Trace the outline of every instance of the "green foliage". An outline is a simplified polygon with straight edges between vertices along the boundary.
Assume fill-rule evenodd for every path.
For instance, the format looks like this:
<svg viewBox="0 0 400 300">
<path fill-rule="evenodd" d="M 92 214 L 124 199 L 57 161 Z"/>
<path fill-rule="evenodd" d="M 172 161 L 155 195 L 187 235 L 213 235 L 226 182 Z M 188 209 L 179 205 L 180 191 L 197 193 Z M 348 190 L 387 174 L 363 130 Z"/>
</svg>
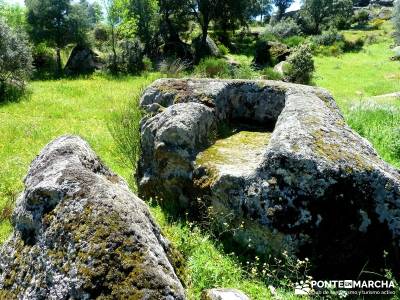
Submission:
<svg viewBox="0 0 400 300">
<path fill-rule="evenodd" d="M 230 51 L 229 50 L 225 45 L 221 44 L 219 44 L 218 47 L 218 49 L 221 54 L 221 55 L 225 55 L 229 54 Z"/>
<path fill-rule="evenodd" d="M 50 48 L 44 43 L 39 43 L 33 47 L 33 65 L 35 69 L 34 74 L 36 78 L 47 79 L 51 79 L 55 73 L 57 65 L 55 57 L 54 49 Z"/>
<path fill-rule="evenodd" d="M 302 36 L 294 35 L 296 36 L 292 36 L 284 39 L 281 41 L 288 46 L 290 48 L 296 47 L 305 42 L 306 38 Z"/>
<path fill-rule="evenodd" d="M 276 72 L 273 68 L 269 67 L 265 68 L 261 72 L 264 77 L 264 79 L 271 80 L 282 80 L 283 78 L 283 77 L 280 73 Z"/>
<path fill-rule="evenodd" d="M 230 66 L 226 60 L 225 59 L 209 57 L 200 61 L 200 62 L 195 68 L 194 73 L 199 76 L 201 77 L 214 78 L 229 78 L 231 75 L 231 71 Z"/>
<path fill-rule="evenodd" d="M 144 68 L 143 57 L 144 59 L 144 50 L 143 46 L 139 40 L 125 40 L 120 43 L 121 52 L 118 61 L 118 71 L 129 74 L 139 74 Z"/>
<path fill-rule="evenodd" d="M 340 29 L 343 29 L 343 22 L 349 21 L 353 13 L 353 5 L 352 0 L 305 0 L 301 12 L 304 25 L 305 26 L 311 29 L 313 33 L 319 33 L 324 25 L 336 26 Z"/>
<path fill-rule="evenodd" d="M 233 68 L 233 76 L 231 76 L 235 79 L 256 79 L 259 77 L 255 70 L 249 65 L 243 64 L 245 65 L 240 65 L 236 67 Z"/>
<path fill-rule="evenodd" d="M 24 37 L 17 33 L 12 29 L 0 18 L 0 98 L 0 102 L 7 100 L 12 100 L 11 97 L 18 97 L 24 89 L 26 80 L 29 78 L 32 70 L 32 56 L 31 51 Z"/>
<path fill-rule="evenodd" d="M 343 42 L 344 38 L 343 34 L 340 34 L 336 29 L 332 28 L 330 30 L 326 31 L 325 31 L 320 35 L 312 37 L 312 41 L 315 45 L 320 46 L 330 46 L 336 43 L 337 42 Z"/>
<path fill-rule="evenodd" d="M 311 49 L 309 45 L 304 44 L 297 47 L 294 51 L 289 57 L 287 61 L 288 61 L 288 67 L 285 71 L 285 75 L 287 79 L 291 82 L 299 83 L 304 84 L 309 84 L 312 78 L 315 69 L 314 62 Z"/>
<path fill-rule="evenodd" d="M 278 14 L 277 12 L 278 19 L 282 19 L 281 18 L 289 7 L 293 4 L 294 0 L 273 0 L 273 4 L 278 8 Z"/>
<path fill-rule="evenodd" d="M 400 45 L 400 1 L 398 0 L 396 0 L 393 13 L 393 23 L 395 31 L 395 36 L 397 44 Z"/>
<path fill-rule="evenodd" d="M 27 20 L 29 24 L 29 33 L 33 41 L 37 43 L 46 42 L 48 45 L 57 49 L 57 70 L 59 76 L 62 72 L 61 57 L 61 49 L 71 43 L 86 43 L 86 33 L 89 29 L 89 25 L 87 12 L 80 3 L 72 5 L 70 0 L 26 0 L 26 4 L 28 11 L 27 16 Z"/>
<path fill-rule="evenodd" d="M 365 9 L 361 9 L 361 10 L 356 11 L 352 19 L 352 22 L 357 24 L 360 26 L 364 26 L 369 22 L 370 16 L 369 11 Z"/>
<path fill-rule="evenodd" d="M 370 24 L 371 29 L 375 30 L 379 30 L 384 25 L 385 21 L 386 20 L 381 19 L 377 18 L 379 19 L 374 19 Z"/>
<path fill-rule="evenodd" d="M 271 33 L 273 35 L 281 39 L 289 38 L 290 37 L 294 36 L 298 36 L 302 33 L 301 30 L 300 26 L 296 23 L 294 19 L 290 18 L 285 18 L 276 23 L 272 26 L 272 25 L 267 26 L 267 31 Z"/>
<path fill-rule="evenodd" d="M 154 38 L 158 29 L 159 21 L 157 12 L 159 11 L 158 0 L 127 0 L 124 8 L 127 12 L 125 17 L 122 23 L 124 26 L 124 22 L 129 27 L 135 26 L 135 31 L 136 35 L 144 45 L 145 51 L 146 54 L 150 55 L 155 52 L 158 45 L 154 43 Z M 130 20 L 133 19 L 134 23 Z M 127 36 L 128 38 L 131 36 Z"/>
<path fill-rule="evenodd" d="M 166 60 L 162 61 L 159 67 L 161 73 L 165 74 L 168 78 L 178 78 L 183 76 L 185 72 L 189 67 L 190 65 L 187 61 L 180 59 L 167 58 Z"/>
<path fill-rule="evenodd" d="M 3 3 L 2 4 L 0 0 L 0 18 L 3 18 L 8 25 L 14 29 L 20 30 L 24 31 L 26 27 L 26 20 L 25 16 L 26 12 L 25 8 L 18 5 L 9 4 Z"/>
</svg>

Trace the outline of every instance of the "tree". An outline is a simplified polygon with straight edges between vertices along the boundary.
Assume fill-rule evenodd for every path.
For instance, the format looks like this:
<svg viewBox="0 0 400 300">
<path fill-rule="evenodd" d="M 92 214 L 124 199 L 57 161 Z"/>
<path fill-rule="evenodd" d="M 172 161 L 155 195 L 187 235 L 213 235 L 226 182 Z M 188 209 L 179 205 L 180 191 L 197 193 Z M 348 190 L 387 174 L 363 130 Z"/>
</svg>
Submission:
<svg viewBox="0 0 400 300">
<path fill-rule="evenodd" d="M 225 45 L 229 45 L 230 41 L 229 40 L 228 30 L 233 30 L 241 26 L 245 26 L 250 18 L 249 12 L 247 7 L 251 1 L 245 0 L 222 0 L 217 2 L 215 10 L 219 12 L 215 17 L 215 21 L 216 27 L 222 31 L 220 39 Z"/>
<path fill-rule="evenodd" d="M 29 76 L 32 70 L 32 57 L 30 49 L 22 36 L 14 31 L 0 18 L 0 54 L 1 52 L 0 61 L 0 101 L 4 100 L 7 95 L 7 90 L 8 86 L 12 86 L 20 88 L 23 88 L 26 80 Z"/>
<path fill-rule="evenodd" d="M 147 54 L 151 56 L 154 48 L 159 45 L 154 45 L 154 37 L 158 31 L 159 27 L 159 17 L 158 13 L 159 11 L 158 0 L 127 0 L 127 12 L 124 17 L 125 18 L 124 22 L 131 19 L 135 20 L 134 24 L 130 23 L 130 27 L 135 26 L 136 35 L 144 45 L 145 51 Z"/>
<path fill-rule="evenodd" d="M 164 46 L 164 51 L 166 50 L 179 57 L 183 57 L 187 56 L 187 51 L 186 46 L 181 39 L 181 34 L 188 31 L 189 27 L 189 23 L 192 17 L 189 13 L 191 8 L 190 6 L 191 2 L 190 0 L 158 0 L 158 3 L 160 15 L 160 32 L 163 38 L 165 47 Z"/>
<path fill-rule="evenodd" d="M 397 0 L 394 5 L 393 20 L 393 22 L 395 30 L 395 38 L 398 45 L 400 45 L 400 0 Z"/>
<path fill-rule="evenodd" d="M 353 13 L 353 8 L 352 0 L 304 0 L 304 4 L 302 8 L 302 17 L 307 20 L 309 20 L 311 24 L 308 24 L 311 26 L 314 33 L 319 33 L 323 24 L 327 24 L 335 18 L 338 20 L 343 19 L 350 19 Z"/>
<path fill-rule="evenodd" d="M 216 9 L 218 5 L 220 0 L 193 0 L 191 5 L 192 11 L 195 17 L 201 28 L 201 38 L 200 40 L 202 47 L 206 47 L 208 31 L 210 26 L 210 22 L 215 19 L 217 13 Z"/>
<path fill-rule="evenodd" d="M 280 20 L 283 16 L 288 8 L 293 4 L 294 0 L 273 0 L 274 5 L 278 8 L 278 12 L 277 13 L 278 20 Z"/>
<path fill-rule="evenodd" d="M 103 6 L 105 10 L 106 14 L 106 21 L 109 27 L 110 27 L 111 35 L 111 47 L 112 53 L 110 69 L 112 73 L 116 73 L 118 71 L 117 60 L 117 50 L 116 52 L 117 44 L 116 29 L 118 25 L 119 25 L 121 21 L 120 12 L 120 7 L 118 2 L 114 0 L 103 0 Z"/>
<path fill-rule="evenodd" d="M 48 45 L 56 48 L 57 73 L 58 77 L 62 73 L 61 54 L 61 50 L 67 45 L 71 43 L 77 43 L 82 42 L 82 39 L 89 28 L 88 23 L 88 18 L 79 5 L 72 5 L 70 0 L 26 0 L 26 6 L 28 10 L 27 17 L 28 24 L 30 24 L 29 33 L 33 41 L 40 43 L 45 41 Z"/>
<path fill-rule="evenodd" d="M 11 27 L 20 31 L 22 31 L 26 28 L 25 8 L 22 7 L 18 5 L 9 4 L 3 3 L 5 2 L 0 1 L 0 18 L 4 18 L 5 22 Z"/>
</svg>

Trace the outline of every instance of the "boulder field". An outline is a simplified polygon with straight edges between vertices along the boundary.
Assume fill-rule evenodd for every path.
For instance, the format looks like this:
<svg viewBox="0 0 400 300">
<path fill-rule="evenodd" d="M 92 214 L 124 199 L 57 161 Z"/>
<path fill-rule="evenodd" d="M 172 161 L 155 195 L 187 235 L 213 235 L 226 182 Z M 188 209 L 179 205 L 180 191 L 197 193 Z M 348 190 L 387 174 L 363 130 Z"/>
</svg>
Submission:
<svg viewBox="0 0 400 300">
<path fill-rule="evenodd" d="M 314 275 L 326 278 L 356 278 L 362 269 L 381 272 L 386 263 L 395 270 L 400 270 L 400 172 L 381 159 L 368 141 L 357 134 L 347 125 L 333 97 L 323 89 L 279 82 L 199 79 L 160 79 L 145 91 L 140 104 L 147 113 L 141 124 L 142 155 L 139 162 L 138 182 L 140 197 L 157 199 L 167 208 L 183 213 L 188 213 L 191 218 L 205 222 L 230 242 L 236 250 L 241 247 L 261 255 L 278 254 L 286 251 L 301 258 L 310 258 L 315 269 Z M 384 260 L 383 251 L 390 253 Z"/>
</svg>

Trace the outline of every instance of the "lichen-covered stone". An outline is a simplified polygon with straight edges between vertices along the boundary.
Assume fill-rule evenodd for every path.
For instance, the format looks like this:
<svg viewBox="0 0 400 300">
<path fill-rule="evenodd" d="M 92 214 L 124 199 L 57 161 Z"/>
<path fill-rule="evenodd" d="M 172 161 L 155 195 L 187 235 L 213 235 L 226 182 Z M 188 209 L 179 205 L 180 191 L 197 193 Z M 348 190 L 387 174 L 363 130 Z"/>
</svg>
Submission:
<svg viewBox="0 0 400 300">
<path fill-rule="evenodd" d="M 175 80 L 163 79 L 156 82 L 145 91 L 140 104 L 146 109 L 157 103 L 165 108 L 157 114 L 145 120 L 142 125 L 142 145 L 144 154 L 140 161 L 139 188 L 144 198 L 157 197 L 169 206 L 173 205 L 186 209 L 191 207 L 190 215 L 194 217 L 207 217 L 219 230 L 226 232 L 231 228 L 234 241 L 246 248 L 262 254 L 286 250 L 301 257 L 311 258 L 319 276 L 356 277 L 368 260 L 368 268 L 379 272 L 384 265 L 383 250 L 390 252 L 385 262 L 396 270 L 400 269 L 399 251 L 400 241 L 400 172 L 383 161 L 370 144 L 347 126 L 332 96 L 323 89 L 280 82 L 263 81 L 209 80 Z M 247 148 L 235 144 L 234 139 L 218 141 L 218 131 L 210 135 L 212 146 L 208 149 L 210 140 L 206 138 L 206 132 L 215 127 L 219 128 L 226 124 L 239 130 L 271 132 L 260 151 L 247 153 L 253 156 L 248 163 L 237 155 L 237 147 Z M 227 159 L 226 167 L 220 162 L 229 155 L 227 147 L 232 144 L 232 158 Z M 185 131 L 173 129 L 181 127 L 174 120 L 186 120 Z M 163 132 L 167 132 L 174 138 L 164 142 Z M 188 148 L 181 142 L 186 140 L 189 134 L 191 141 Z"/>
<path fill-rule="evenodd" d="M 214 289 L 204 290 L 201 296 L 201 300 L 250 300 L 250 298 L 242 292 L 238 290 L 234 289 L 222 289 L 216 288 Z"/>
<path fill-rule="evenodd" d="M 163 236 L 151 216 L 148 209 L 142 200 L 133 195 L 124 181 L 104 166 L 86 142 L 75 136 L 63 136 L 50 143 L 33 162 L 25 181 L 25 189 L 18 201 L 13 217 L 14 232 L 12 236 L 0 249 L 0 289 L 4 293 L 9 293 L 19 299 L 185 299 L 183 287 L 173 267 L 179 264 L 178 257 Z"/>
</svg>

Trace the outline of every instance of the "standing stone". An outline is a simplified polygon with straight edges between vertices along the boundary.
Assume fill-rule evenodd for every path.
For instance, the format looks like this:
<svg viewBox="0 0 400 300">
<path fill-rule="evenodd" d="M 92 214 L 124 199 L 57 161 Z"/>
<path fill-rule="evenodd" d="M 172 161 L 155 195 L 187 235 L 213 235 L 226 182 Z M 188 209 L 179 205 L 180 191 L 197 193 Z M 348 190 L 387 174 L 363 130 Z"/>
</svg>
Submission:
<svg viewBox="0 0 400 300">
<path fill-rule="evenodd" d="M 170 246 L 151 216 L 144 202 L 133 194 L 123 180 L 105 167 L 86 142 L 75 136 L 63 136 L 50 143 L 33 162 L 25 181 L 25 190 L 19 198 L 13 216 L 14 234 L 0 249 L 0 289 L 6 297 L 22 299 L 149 299 L 185 299 L 184 289 L 173 268 L 179 266 L 179 256 Z"/>
</svg>

